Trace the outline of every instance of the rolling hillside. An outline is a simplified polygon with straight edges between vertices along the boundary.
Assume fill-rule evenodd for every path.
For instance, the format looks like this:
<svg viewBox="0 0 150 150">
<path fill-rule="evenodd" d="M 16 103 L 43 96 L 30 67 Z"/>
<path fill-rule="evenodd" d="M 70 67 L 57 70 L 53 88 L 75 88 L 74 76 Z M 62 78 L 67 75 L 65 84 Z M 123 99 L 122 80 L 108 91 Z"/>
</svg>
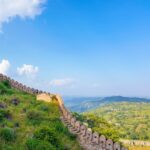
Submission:
<svg viewBox="0 0 150 150">
<path fill-rule="evenodd" d="M 143 140 L 149 140 L 150 142 L 150 103 L 142 102 L 121 102 L 117 103 L 114 103 L 103 106 L 89 112 L 90 113 L 94 114 L 97 116 L 102 116 L 108 121 L 116 125 L 120 131 L 120 137 L 124 139 Z"/>
<path fill-rule="evenodd" d="M 131 97 L 114 96 L 110 96 L 112 97 L 76 97 L 78 98 L 74 97 L 64 97 L 65 105 L 74 112 L 78 112 L 80 113 L 85 112 L 90 110 L 95 109 L 101 106 L 106 106 L 104 105 L 110 104 L 116 102 L 150 102 L 150 99 L 143 98 Z"/>
<path fill-rule="evenodd" d="M 25 93 L 10 87 L 9 82 L 7 81 L 2 81 L 0 84 L 0 150 L 59 150 L 80 150 L 80 147 L 76 139 L 76 136 L 72 135 L 68 130 L 62 123 L 60 119 L 60 113 L 58 105 L 55 103 L 48 103 L 36 101 L 36 97 L 34 95 Z"/>
<path fill-rule="evenodd" d="M 110 97 L 106 97 L 102 98 L 95 97 L 97 98 L 70 98 L 66 99 L 66 106 L 75 112 L 78 112 L 82 115 L 86 117 L 80 119 L 88 122 L 85 118 L 89 118 L 90 115 L 90 120 L 91 128 L 92 128 L 96 131 L 102 133 L 106 136 L 113 136 L 110 138 L 116 139 L 116 138 L 120 139 L 124 143 L 125 139 L 129 141 L 128 145 L 130 150 L 149 150 L 150 148 L 150 147 L 145 144 L 143 145 L 145 146 L 138 144 L 140 143 L 144 143 L 146 140 L 146 143 L 150 144 L 150 100 L 148 99 L 142 98 L 138 98 L 134 97 L 134 98 L 118 96 L 114 96 Z M 106 124 L 104 129 L 103 127 L 103 122 L 107 122 L 111 128 L 106 128 Z M 133 141 L 134 139 L 134 143 L 136 142 L 136 146 L 132 145 L 132 142 L 130 145 L 130 141 Z"/>
</svg>

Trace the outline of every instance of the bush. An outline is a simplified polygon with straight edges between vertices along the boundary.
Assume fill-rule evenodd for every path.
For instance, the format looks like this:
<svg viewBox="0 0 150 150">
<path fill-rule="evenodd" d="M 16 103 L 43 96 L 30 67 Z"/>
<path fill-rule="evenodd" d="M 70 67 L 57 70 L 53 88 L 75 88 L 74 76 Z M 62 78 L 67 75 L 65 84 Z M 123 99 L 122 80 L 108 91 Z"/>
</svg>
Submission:
<svg viewBox="0 0 150 150">
<path fill-rule="evenodd" d="M 0 94 L 12 94 L 12 90 L 10 84 L 8 80 L 4 80 L 6 81 L 1 81 L 0 84 Z"/>
<path fill-rule="evenodd" d="M 56 131 L 54 129 L 46 128 L 48 127 L 43 127 L 41 128 L 36 131 L 35 130 L 34 137 L 36 139 L 50 142 L 51 144 L 57 147 L 59 147 L 61 145 L 59 140 L 58 140 L 57 136 L 58 136 L 60 135 L 56 135 Z"/>
<path fill-rule="evenodd" d="M 7 88 L 11 88 L 10 82 L 8 80 L 4 80 L 3 82 L 2 80 L 2 84 Z"/>
<path fill-rule="evenodd" d="M 0 138 L 6 141 L 7 142 L 9 142 L 14 141 L 14 140 L 16 136 L 14 130 L 10 128 L 4 128 L 0 130 Z"/>
<path fill-rule="evenodd" d="M 39 141 L 40 140 L 32 139 L 28 139 L 26 143 L 27 149 L 30 150 L 35 150 L 35 147 L 38 145 Z"/>
<path fill-rule="evenodd" d="M 60 120 L 56 119 L 55 120 L 55 124 L 53 126 L 55 127 L 56 131 L 60 133 L 61 132 L 65 133 L 64 132 L 66 133 L 65 130 L 65 128 Z"/>
<path fill-rule="evenodd" d="M 96 115 L 90 113 L 82 115 L 75 113 L 73 114 L 76 116 L 78 116 L 78 118 L 81 118 L 80 121 L 88 124 L 88 127 L 92 129 L 92 130 L 97 132 L 101 135 L 105 135 L 107 137 L 105 138 L 109 138 L 111 139 L 115 142 L 117 141 L 118 143 L 119 137 L 119 131 L 111 124 L 107 122 L 104 118 L 96 116 Z"/>
<path fill-rule="evenodd" d="M 0 109 L 0 121 L 1 121 L 5 118 L 9 119 L 10 117 L 11 119 L 11 115 L 9 111 L 10 110 L 4 110 Z"/>
<path fill-rule="evenodd" d="M 28 139 L 26 143 L 26 145 L 28 150 L 56 150 L 53 145 L 52 145 L 48 142 L 39 140 L 32 138 L 34 139 Z"/>
<path fill-rule="evenodd" d="M 44 141 L 40 141 L 40 142 L 37 146 L 36 150 L 56 150 L 56 149 L 53 145 L 48 142 Z"/>
<path fill-rule="evenodd" d="M 64 126 L 60 120 L 58 121 L 56 121 L 54 127 L 55 125 L 55 128 L 58 133 L 62 133 L 68 136 L 70 139 L 75 140 L 76 139 L 76 135 L 73 134 L 69 132 L 68 128 Z"/>
<path fill-rule="evenodd" d="M 43 115 L 40 111 L 32 110 L 27 113 L 27 118 L 34 124 L 39 124 L 42 120 L 43 119 Z"/>
<path fill-rule="evenodd" d="M 4 94 L 7 93 L 7 90 L 5 86 L 3 85 L 5 84 L 0 83 L 0 94 Z"/>
<path fill-rule="evenodd" d="M 47 104 L 44 103 L 43 105 L 43 103 L 39 105 L 38 108 L 38 109 L 42 111 L 49 112 L 49 108 Z"/>
</svg>

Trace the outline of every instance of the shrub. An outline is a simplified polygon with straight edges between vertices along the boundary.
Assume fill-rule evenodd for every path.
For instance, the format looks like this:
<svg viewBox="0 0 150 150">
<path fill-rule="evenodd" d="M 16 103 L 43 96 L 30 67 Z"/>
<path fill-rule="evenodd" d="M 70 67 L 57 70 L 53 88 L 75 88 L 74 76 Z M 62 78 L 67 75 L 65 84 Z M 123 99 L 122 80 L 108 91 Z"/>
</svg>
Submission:
<svg viewBox="0 0 150 150">
<path fill-rule="evenodd" d="M 48 142 L 39 140 L 32 138 L 34 139 L 28 139 L 26 143 L 27 149 L 30 150 L 56 150 L 55 147 Z"/>
<path fill-rule="evenodd" d="M 1 83 L 0 84 L 0 94 L 4 94 L 7 93 L 7 90 L 5 86 Z"/>
<path fill-rule="evenodd" d="M 37 146 L 36 150 L 56 150 L 56 149 L 53 145 L 48 142 L 44 141 L 40 141 L 40 142 Z"/>
<path fill-rule="evenodd" d="M 65 128 L 60 120 L 55 119 L 55 124 L 53 125 L 55 128 L 57 132 L 66 132 L 64 131 L 65 129 Z"/>
<path fill-rule="evenodd" d="M 4 118 L 8 118 L 7 119 L 11 118 L 11 114 L 10 114 L 9 110 L 4 110 L 0 109 L 0 120 L 3 120 Z"/>
<path fill-rule="evenodd" d="M 5 80 L 6 81 L 1 81 L 0 84 L 0 94 L 12 94 L 13 93 L 10 85 L 9 81 Z"/>
<path fill-rule="evenodd" d="M 10 82 L 8 80 L 4 80 L 3 82 L 2 80 L 2 83 L 5 87 L 10 88 L 11 88 Z"/>
<path fill-rule="evenodd" d="M 0 138 L 6 141 L 7 142 L 9 142 L 14 141 L 14 140 L 16 136 L 14 130 L 10 128 L 4 128 L 0 130 Z"/>
<path fill-rule="evenodd" d="M 43 128 L 39 128 L 36 132 L 35 130 L 34 137 L 35 139 L 36 137 L 36 139 L 50 142 L 51 144 L 57 146 L 55 147 L 59 147 L 61 145 L 59 140 L 58 140 L 57 136 L 58 136 L 60 135 L 56 135 L 56 131 L 53 129 L 45 127 L 41 127 Z"/>
<path fill-rule="evenodd" d="M 26 142 L 27 149 L 30 150 L 35 150 L 35 147 L 38 145 L 39 141 L 40 140 L 32 139 L 28 139 Z"/>
<path fill-rule="evenodd" d="M 49 108 L 47 104 L 44 103 L 43 105 L 43 103 L 39 105 L 38 108 L 38 109 L 42 111 L 49 112 Z"/>
<path fill-rule="evenodd" d="M 58 122 L 58 119 L 55 123 L 55 125 L 54 125 L 57 132 L 59 133 L 63 133 L 69 137 L 69 138 L 73 140 L 76 139 L 76 135 L 73 134 L 69 132 L 67 127 L 64 126 L 60 120 Z"/>
<path fill-rule="evenodd" d="M 39 124 L 42 120 L 43 119 L 43 115 L 40 111 L 32 110 L 27 113 L 27 118 L 34 124 Z"/>
</svg>

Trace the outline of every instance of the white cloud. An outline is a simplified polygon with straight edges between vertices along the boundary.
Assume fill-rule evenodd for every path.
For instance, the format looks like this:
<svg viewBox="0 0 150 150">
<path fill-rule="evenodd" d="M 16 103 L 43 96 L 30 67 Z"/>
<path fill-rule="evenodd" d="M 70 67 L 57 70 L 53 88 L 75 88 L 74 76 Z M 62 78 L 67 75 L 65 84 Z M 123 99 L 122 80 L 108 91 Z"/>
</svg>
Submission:
<svg viewBox="0 0 150 150">
<path fill-rule="evenodd" d="M 45 0 L 0 0 L 0 25 L 1 27 L 3 23 L 8 22 L 14 18 L 14 17 L 27 18 L 33 18 L 37 15 L 40 15 L 42 13 L 43 9 L 43 4 L 47 1 Z"/>
<path fill-rule="evenodd" d="M 0 73 L 4 74 L 8 74 L 7 73 L 10 67 L 10 64 L 8 60 L 3 59 L 0 64 Z"/>
<path fill-rule="evenodd" d="M 18 66 L 17 71 L 17 73 L 20 75 L 24 75 L 28 77 L 33 77 L 39 72 L 39 68 L 35 66 L 31 65 L 28 65 L 24 64 L 23 66 L 19 68 Z"/>
<path fill-rule="evenodd" d="M 70 78 L 67 78 L 63 79 L 55 79 L 50 82 L 50 86 L 57 87 L 72 87 L 74 85 L 75 81 L 75 80 Z"/>
</svg>

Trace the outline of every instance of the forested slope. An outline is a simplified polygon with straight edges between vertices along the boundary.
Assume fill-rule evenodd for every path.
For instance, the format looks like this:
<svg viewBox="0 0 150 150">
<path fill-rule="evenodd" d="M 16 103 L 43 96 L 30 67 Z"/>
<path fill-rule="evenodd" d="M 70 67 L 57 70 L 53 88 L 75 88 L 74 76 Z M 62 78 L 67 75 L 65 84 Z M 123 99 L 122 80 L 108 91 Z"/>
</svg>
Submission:
<svg viewBox="0 0 150 150">
<path fill-rule="evenodd" d="M 120 134 L 120 137 L 124 139 L 143 140 L 150 141 L 150 103 L 148 102 L 121 102 L 119 103 L 114 103 L 103 106 L 89 112 L 88 113 L 92 114 L 90 113 L 97 115 L 95 116 L 103 117 L 109 122 L 113 124 L 117 127 Z"/>
</svg>

